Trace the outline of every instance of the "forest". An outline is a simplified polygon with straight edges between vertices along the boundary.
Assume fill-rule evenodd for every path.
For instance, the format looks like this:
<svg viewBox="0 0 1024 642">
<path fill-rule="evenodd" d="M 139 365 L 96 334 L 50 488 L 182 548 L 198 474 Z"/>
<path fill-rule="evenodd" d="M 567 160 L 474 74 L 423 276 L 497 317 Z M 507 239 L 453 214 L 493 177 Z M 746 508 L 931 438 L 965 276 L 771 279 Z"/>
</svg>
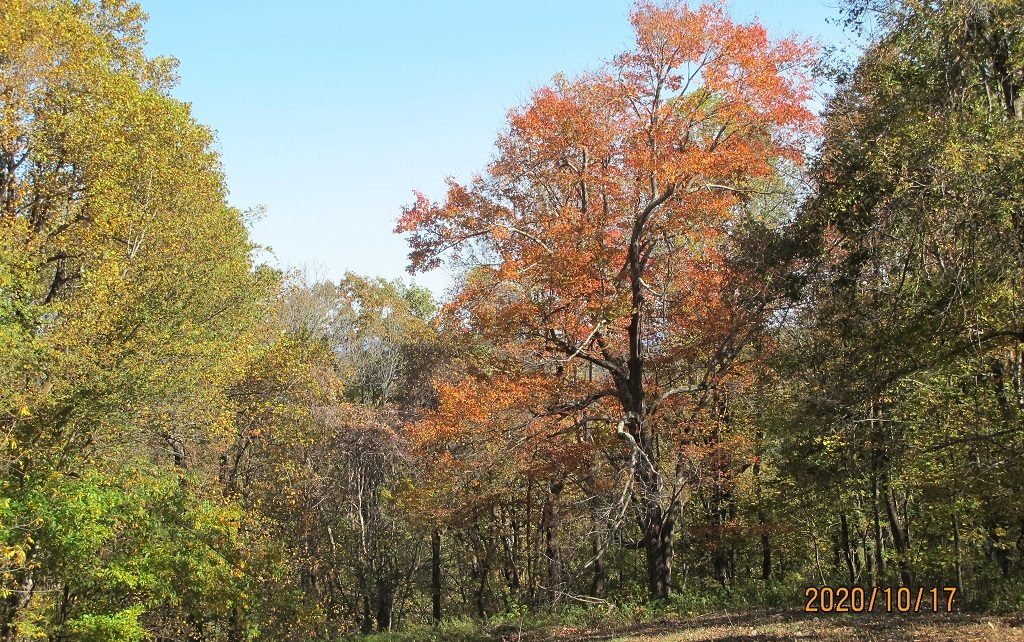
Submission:
<svg viewBox="0 0 1024 642">
<path fill-rule="evenodd" d="M 230 206 L 214 135 L 174 96 L 175 60 L 145 55 L 146 13 L 131 0 L 0 0 L 0 642 L 335 641 L 379 633 L 382 639 L 475 639 L 489 622 L 522 628 L 531 622 L 804 607 L 806 587 L 955 587 L 957 612 L 1020 615 L 1024 608 L 1024 9 L 1019 0 L 846 0 L 836 18 L 866 42 L 855 60 L 843 61 L 810 39 L 772 37 L 759 22 L 733 21 L 725 4 L 639 1 L 626 13 L 636 40 L 583 74 L 555 77 L 507 114 L 488 165 L 435 200 L 420 193 L 393 220 L 410 247 L 410 273 L 443 267 L 458 276 L 446 298 L 404 281 L 352 274 L 334 282 L 260 263 L 246 213 Z"/>
</svg>

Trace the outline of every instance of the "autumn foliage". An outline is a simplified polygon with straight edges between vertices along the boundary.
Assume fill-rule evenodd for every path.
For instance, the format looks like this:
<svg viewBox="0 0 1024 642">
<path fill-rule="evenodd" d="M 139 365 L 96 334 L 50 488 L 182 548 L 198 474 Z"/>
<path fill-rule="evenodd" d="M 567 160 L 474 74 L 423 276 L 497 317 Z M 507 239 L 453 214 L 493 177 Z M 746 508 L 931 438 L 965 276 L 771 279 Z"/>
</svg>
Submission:
<svg viewBox="0 0 1024 642">
<path fill-rule="evenodd" d="M 730 261 L 736 229 L 754 215 L 756 198 L 778 189 L 781 171 L 800 162 L 815 122 L 807 106 L 812 46 L 795 40 L 771 41 L 761 24 L 734 24 L 719 4 L 694 8 L 640 3 L 631 15 L 637 45 L 595 72 L 572 79 L 558 78 L 509 115 L 508 129 L 497 140 L 497 158 L 466 186 L 451 181 L 444 203 L 433 203 L 420 193 L 401 218 L 396 231 L 410 233 L 411 270 L 431 268 L 444 259 L 472 266 L 458 295 L 446 309 L 454 322 L 491 341 L 519 378 L 548 379 L 541 385 L 533 384 L 535 420 L 548 424 L 547 433 L 583 432 L 585 424 L 598 424 L 605 433 L 617 432 L 632 454 L 633 479 L 640 489 L 636 509 L 648 550 L 651 594 L 664 598 L 670 582 L 671 547 L 662 545 L 673 526 L 685 482 L 674 472 L 689 427 L 730 373 L 737 358 L 764 322 L 772 294 L 750 290 L 751 277 Z M 462 401 L 461 415 L 506 401 L 472 393 L 482 385 L 467 379 L 449 392 L 441 407 Z M 432 420 L 439 437 L 459 428 Z"/>
</svg>

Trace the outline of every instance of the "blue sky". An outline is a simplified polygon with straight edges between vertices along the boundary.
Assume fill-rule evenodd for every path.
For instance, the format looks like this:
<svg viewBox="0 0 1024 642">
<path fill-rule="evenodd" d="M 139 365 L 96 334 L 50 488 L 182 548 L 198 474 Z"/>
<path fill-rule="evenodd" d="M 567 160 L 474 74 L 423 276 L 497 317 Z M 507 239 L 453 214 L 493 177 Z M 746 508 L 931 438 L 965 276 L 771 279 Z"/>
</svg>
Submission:
<svg viewBox="0 0 1024 642">
<path fill-rule="evenodd" d="M 265 206 L 265 215 L 251 228 L 254 240 L 273 249 L 271 262 L 283 267 L 311 266 L 332 279 L 349 270 L 373 276 L 405 277 L 407 247 L 392 231 L 396 218 L 417 189 L 436 199 L 443 195 L 445 176 L 466 179 L 485 166 L 506 113 L 559 72 L 571 74 L 593 67 L 631 44 L 627 0 L 446 0 L 411 2 L 300 0 L 285 2 L 262 0 L 140 0 L 150 16 L 148 53 L 179 58 L 181 82 L 174 95 L 192 104 L 196 119 L 216 131 L 233 205 L 243 208 Z M 836 0 L 733 0 L 727 4 L 733 18 L 745 21 L 757 16 L 773 35 L 802 34 L 826 44 L 849 39 L 828 19 L 836 17 Z M 438 271 L 414 279 L 441 294 L 449 281 L 447 274 Z"/>
</svg>

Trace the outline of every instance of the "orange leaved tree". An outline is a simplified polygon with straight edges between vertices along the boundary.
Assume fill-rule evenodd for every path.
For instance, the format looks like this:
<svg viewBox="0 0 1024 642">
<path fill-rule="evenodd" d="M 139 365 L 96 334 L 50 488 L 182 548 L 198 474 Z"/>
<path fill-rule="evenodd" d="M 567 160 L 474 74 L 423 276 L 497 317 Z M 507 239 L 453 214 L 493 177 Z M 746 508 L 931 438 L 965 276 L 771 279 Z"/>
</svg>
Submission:
<svg viewBox="0 0 1024 642">
<path fill-rule="evenodd" d="M 807 107 L 811 45 L 791 39 L 771 41 L 761 25 L 732 23 L 719 4 L 693 10 L 679 3 L 661 7 L 644 1 L 631 13 L 637 44 L 598 71 L 569 80 L 559 77 L 510 114 L 508 129 L 498 138 L 496 159 L 467 186 L 451 181 L 445 203 L 433 203 L 422 195 L 402 215 L 396 231 L 410 234 L 412 271 L 435 267 L 445 260 L 473 267 L 447 314 L 506 352 L 522 354 L 524 376 L 551 378 L 550 415 L 560 421 L 573 416 L 582 429 L 592 430 L 595 422 L 618 435 L 630 470 L 631 496 L 646 553 L 650 596 L 662 599 L 670 593 L 673 532 L 688 491 L 688 436 L 772 312 L 771 281 L 749 268 L 758 261 L 735 260 L 735 238 L 755 205 L 779 185 L 781 169 L 799 164 L 815 119 Z"/>
</svg>

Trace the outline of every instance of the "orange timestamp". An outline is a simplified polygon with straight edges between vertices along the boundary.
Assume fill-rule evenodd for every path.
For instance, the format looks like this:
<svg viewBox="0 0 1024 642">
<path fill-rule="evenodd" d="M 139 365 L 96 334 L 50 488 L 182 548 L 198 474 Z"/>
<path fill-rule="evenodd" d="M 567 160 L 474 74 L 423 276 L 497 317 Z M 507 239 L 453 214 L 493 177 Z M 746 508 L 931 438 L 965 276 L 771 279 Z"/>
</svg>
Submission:
<svg viewBox="0 0 1024 642">
<path fill-rule="evenodd" d="M 869 613 L 876 612 L 891 613 L 952 612 L 957 589 L 956 587 L 918 587 L 914 589 L 907 587 L 874 587 L 870 588 L 856 587 L 807 587 L 804 594 L 807 599 L 804 608 L 804 612 L 827 613 Z"/>
</svg>

